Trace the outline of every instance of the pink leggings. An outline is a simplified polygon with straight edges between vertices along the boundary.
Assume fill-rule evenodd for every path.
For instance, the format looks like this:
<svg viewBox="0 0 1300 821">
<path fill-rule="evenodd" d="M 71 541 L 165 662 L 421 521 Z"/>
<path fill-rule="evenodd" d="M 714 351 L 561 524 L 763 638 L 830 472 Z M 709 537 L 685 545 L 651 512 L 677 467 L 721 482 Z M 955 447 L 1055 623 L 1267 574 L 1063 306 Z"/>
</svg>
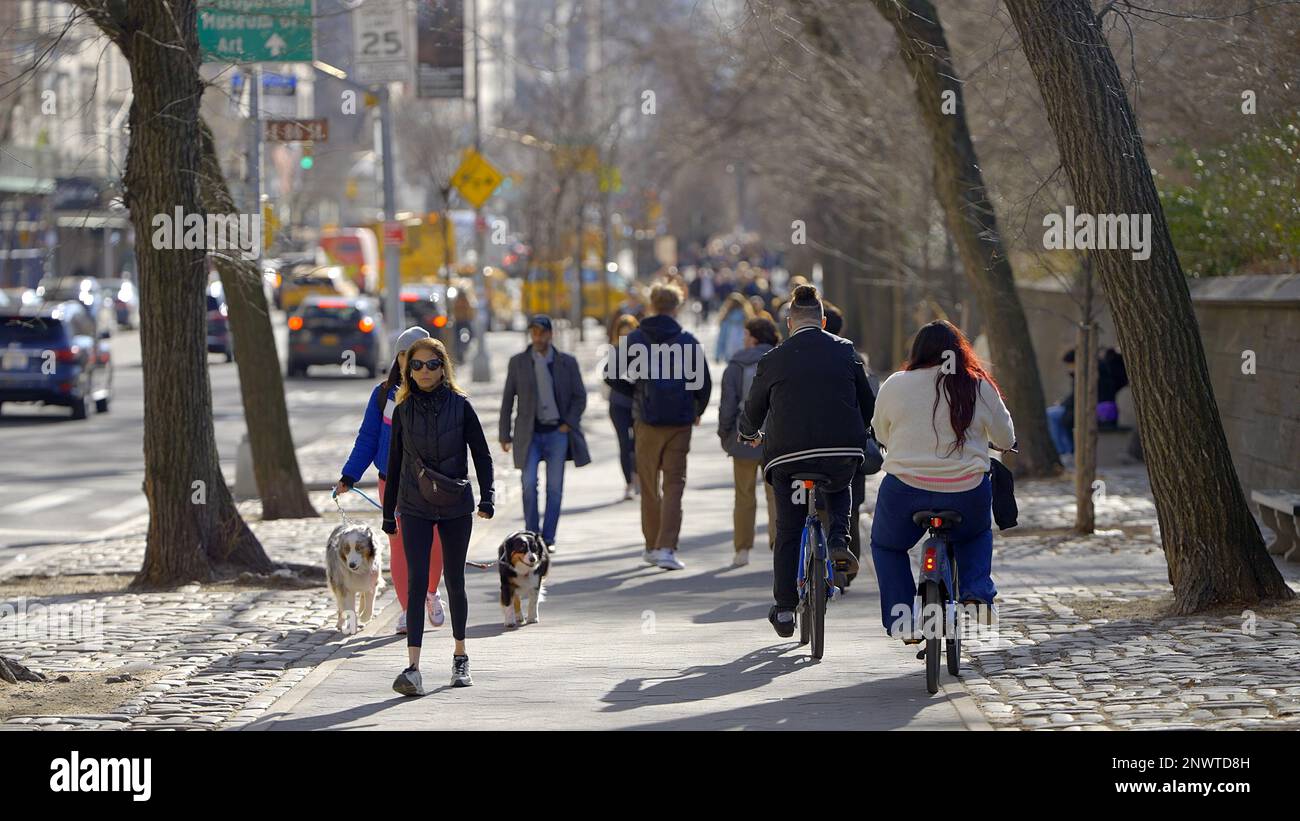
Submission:
<svg viewBox="0 0 1300 821">
<path fill-rule="evenodd" d="M 390 570 L 397 597 L 403 611 L 407 611 L 408 584 L 406 559 L 402 539 L 401 519 L 399 515 L 397 519 L 397 532 L 389 535 L 390 553 Z M 435 532 L 430 560 L 429 584 L 428 589 L 431 593 L 437 591 L 441 576 L 443 563 L 441 538 L 439 533 Z M 384 499 L 385 480 L 379 479 L 379 499 Z"/>
</svg>

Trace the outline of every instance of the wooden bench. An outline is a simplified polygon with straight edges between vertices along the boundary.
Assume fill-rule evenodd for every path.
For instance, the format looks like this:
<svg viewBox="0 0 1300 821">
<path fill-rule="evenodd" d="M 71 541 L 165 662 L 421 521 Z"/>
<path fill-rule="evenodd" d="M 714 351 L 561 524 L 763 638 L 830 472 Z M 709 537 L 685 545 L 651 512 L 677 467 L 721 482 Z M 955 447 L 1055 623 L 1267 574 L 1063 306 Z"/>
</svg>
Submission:
<svg viewBox="0 0 1300 821">
<path fill-rule="evenodd" d="M 1275 533 L 1275 539 L 1268 546 L 1269 553 L 1283 556 L 1288 561 L 1300 561 L 1300 492 L 1284 490 L 1256 490 L 1251 492 L 1251 498 L 1258 506 L 1262 521 Z"/>
</svg>

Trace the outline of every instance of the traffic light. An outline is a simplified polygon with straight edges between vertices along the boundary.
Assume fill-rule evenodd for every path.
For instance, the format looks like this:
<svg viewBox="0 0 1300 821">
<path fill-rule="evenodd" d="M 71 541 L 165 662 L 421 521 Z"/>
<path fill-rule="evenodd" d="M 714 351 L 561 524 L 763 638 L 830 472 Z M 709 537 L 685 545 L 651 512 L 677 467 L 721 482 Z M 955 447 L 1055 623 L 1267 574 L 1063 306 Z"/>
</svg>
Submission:
<svg viewBox="0 0 1300 821">
<path fill-rule="evenodd" d="M 303 155 L 300 160 L 300 167 L 305 170 L 309 170 L 314 166 L 313 147 L 311 143 L 304 143 L 303 148 Z"/>
</svg>

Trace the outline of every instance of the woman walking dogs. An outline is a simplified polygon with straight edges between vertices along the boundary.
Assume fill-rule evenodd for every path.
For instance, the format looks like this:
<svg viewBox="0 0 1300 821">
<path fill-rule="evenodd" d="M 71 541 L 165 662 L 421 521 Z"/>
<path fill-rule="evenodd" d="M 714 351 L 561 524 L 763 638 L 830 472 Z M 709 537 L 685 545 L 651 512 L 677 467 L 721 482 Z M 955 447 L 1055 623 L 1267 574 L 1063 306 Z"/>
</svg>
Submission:
<svg viewBox="0 0 1300 821">
<path fill-rule="evenodd" d="M 476 515 L 489 520 L 494 512 L 494 480 L 492 460 L 480 422 L 463 391 L 455 384 L 451 361 L 441 341 L 423 338 L 409 348 L 393 417 L 386 490 L 383 501 L 383 530 L 390 535 L 396 531 L 396 517 L 400 512 L 409 577 L 408 601 L 421 601 L 427 593 L 428 570 L 435 528 L 441 536 L 446 580 L 455 642 L 451 687 L 463 687 L 472 685 L 464 639 L 467 616 L 465 585 L 465 563 L 476 503 L 468 480 L 468 453 L 472 457 L 481 495 Z M 423 633 L 423 619 L 410 622 L 407 642 L 409 665 L 394 681 L 394 691 L 407 696 L 424 695 L 419 665 Z"/>
<path fill-rule="evenodd" d="M 392 420 L 398 386 L 402 380 L 406 351 L 416 340 L 430 337 L 428 331 L 413 325 L 398 337 L 394 362 L 386 380 L 378 385 L 372 393 L 358 435 L 335 490 L 338 495 L 348 492 L 360 479 L 372 462 L 379 473 L 379 493 L 381 501 L 385 492 Z M 397 633 L 402 634 L 408 631 L 406 561 L 401 539 L 401 527 L 398 521 L 397 529 L 390 537 L 390 569 L 394 586 L 402 611 L 397 624 Z M 429 622 L 436 628 L 445 623 L 445 613 L 438 590 L 442 569 L 441 545 L 436 537 L 429 570 L 429 593 L 425 600 L 425 609 Z"/>
</svg>

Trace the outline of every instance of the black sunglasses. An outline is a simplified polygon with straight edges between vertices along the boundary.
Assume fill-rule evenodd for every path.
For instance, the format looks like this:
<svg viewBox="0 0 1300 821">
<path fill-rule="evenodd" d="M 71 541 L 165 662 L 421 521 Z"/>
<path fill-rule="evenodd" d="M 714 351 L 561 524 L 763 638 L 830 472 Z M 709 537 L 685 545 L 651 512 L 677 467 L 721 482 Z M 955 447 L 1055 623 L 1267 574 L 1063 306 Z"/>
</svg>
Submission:
<svg viewBox="0 0 1300 821">
<path fill-rule="evenodd" d="M 440 359 L 426 360 L 419 360 L 411 359 L 410 364 L 411 370 L 418 371 L 427 367 L 430 371 L 436 371 L 442 368 L 443 363 Z"/>
</svg>

